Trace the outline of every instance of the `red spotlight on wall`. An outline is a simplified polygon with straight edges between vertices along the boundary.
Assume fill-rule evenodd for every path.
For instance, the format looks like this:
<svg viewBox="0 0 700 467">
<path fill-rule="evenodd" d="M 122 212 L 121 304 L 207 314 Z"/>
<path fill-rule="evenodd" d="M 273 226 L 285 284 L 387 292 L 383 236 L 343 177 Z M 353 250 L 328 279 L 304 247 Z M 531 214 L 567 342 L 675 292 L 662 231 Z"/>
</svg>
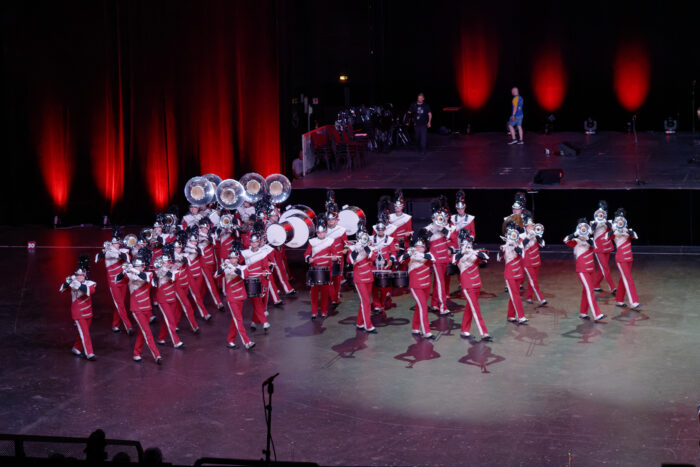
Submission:
<svg viewBox="0 0 700 467">
<path fill-rule="evenodd" d="M 462 101 L 467 108 L 474 110 L 482 108 L 490 98 L 498 67 L 498 53 L 495 40 L 487 36 L 487 34 L 479 28 L 475 28 L 467 32 L 462 32 L 460 40 L 460 46 L 456 56 L 457 85 Z"/>
<path fill-rule="evenodd" d="M 68 109 L 48 99 L 44 103 L 38 117 L 40 119 L 38 141 L 37 147 L 41 172 L 46 187 L 55 207 L 62 211 L 65 207 L 68 199 L 71 182 L 73 177 L 74 161 L 74 149 L 70 135 L 70 114 Z"/>
<path fill-rule="evenodd" d="M 175 131 L 175 122 L 170 102 L 168 100 L 162 109 L 157 105 L 149 122 L 147 146 L 145 153 L 145 171 L 148 191 L 156 210 L 163 210 L 175 194 L 178 181 L 178 164 Z"/>
<path fill-rule="evenodd" d="M 560 108 L 566 95 L 567 81 L 567 75 L 563 63 L 561 51 L 557 46 L 550 46 L 540 53 L 535 61 L 532 73 L 532 78 L 536 100 L 541 107 L 548 112 L 554 112 Z"/>
<path fill-rule="evenodd" d="M 110 204 L 111 209 L 122 198 L 124 189 L 124 136 L 123 111 L 121 91 L 118 95 L 118 101 L 115 106 L 110 92 L 106 92 L 102 105 L 97 111 L 93 118 L 91 155 L 93 174 L 95 183 L 100 193 Z M 110 89 L 109 82 L 106 82 L 106 89 Z"/>
<path fill-rule="evenodd" d="M 642 43 L 626 43 L 621 45 L 618 49 L 615 61 L 614 72 L 614 88 L 619 102 L 626 110 L 632 112 L 638 109 L 644 102 L 648 94 L 650 85 L 650 61 L 647 49 Z"/>
</svg>

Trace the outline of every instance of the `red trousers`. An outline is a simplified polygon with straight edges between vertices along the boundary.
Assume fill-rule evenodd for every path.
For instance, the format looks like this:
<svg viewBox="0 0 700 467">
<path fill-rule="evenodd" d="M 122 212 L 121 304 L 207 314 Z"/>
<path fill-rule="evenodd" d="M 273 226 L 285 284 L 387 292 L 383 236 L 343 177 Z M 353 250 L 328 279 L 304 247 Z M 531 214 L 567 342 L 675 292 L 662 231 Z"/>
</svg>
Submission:
<svg viewBox="0 0 700 467">
<path fill-rule="evenodd" d="M 446 277 L 447 263 L 433 263 L 432 268 L 434 273 L 432 294 L 430 302 L 431 302 L 431 307 L 438 308 L 442 314 L 443 313 L 447 312 L 447 286 Z"/>
<path fill-rule="evenodd" d="M 616 294 L 616 302 L 623 302 L 626 294 L 631 304 L 639 303 L 639 299 L 637 293 L 635 284 L 631 274 L 632 262 L 616 263 L 621 275 L 619 281 Z"/>
<path fill-rule="evenodd" d="M 280 302 L 281 298 L 280 297 L 280 291 L 276 283 L 274 275 L 270 275 L 269 277 L 268 294 L 268 298 L 272 298 L 273 304 Z"/>
<path fill-rule="evenodd" d="M 374 326 L 371 320 L 371 298 L 372 282 L 365 283 L 355 283 L 355 287 L 360 301 L 360 305 L 358 310 L 357 325 L 364 328 L 369 331 L 374 329 Z"/>
<path fill-rule="evenodd" d="M 609 286 L 611 291 L 615 288 L 614 283 L 609 265 L 610 253 L 595 253 L 595 257 L 597 261 L 598 267 L 596 271 L 593 284 L 595 288 L 599 288 L 603 279 L 606 281 Z"/>
<path fill-rule="evenodd" d="M 342 276 L 336 276 L 332 278 L 332 279 L 331 302 L 336 303 L 340 302 L 340 292 L 341 286 Z"/>
<path fill-rule="evenodd" d="M 265 312 L 267 308 L 267 301 L 269 294 L 268 282 L 264 278 L 262 281 L 262 291 L 264 295 L 263 297 L 256 297 L 250 298 L 253 306 L 253 313 L 252 322 L 258 324 L 262 323 L 263 324 L 268 322 Z"/>
<path fill-rule="evenodd" d="M 469 332 L 473 319 L 479 331 L 480 335 L 489 334 L 482 316 L 478 299 L 480 294 L 480 286 L 479 288 L 463 289 L 463 293 L 467 301 L 465 308 L 461 329 L 461 332 Z"/>
<path fill-rule="evenodd" d="M 133 354 L 135 356 L 140 356 L 145 342 L 155 359 L 161 355 L 156 345 L 149 326 L 149 319 L 151 315 L 151 311 L 132 311 L 132 314 L 139 328 L 139 332 L 137 334 Z"/>
<path fill-rule="evenodd" d="M 293 289 L 290 283 L 288 272 L 284 263 L 284 259 L 281 254 L 276 256 L 275 261 L 276 266 L 274 270 L 276 279 L 280 283 L 281 287 L 285 294 L 290 293 Z"/>
<path fill-rule="evenodd" d="M 506 282 L 510 298 L 508 305 L 508 310 L 507 317 L 510 319 L 517 317 L 519 319 L 525 317 L 522 302 L 520 295 L 520 289 L 523 279 L 522 277 L 518 279 L 512 278 L 506 278 Z"/>
<path fill-rule="evenodd" d="M 78 337 L 74 343 L 73 347 L 78 350 L 84 352 L 86 356 L 94 354 L 90 335 L 89 331 L 91 323 L 92 318 L 81 318 L 83 319 L 74 320 L 78 331 Z"/>
<path fill-rule="evenodd" d="M 162 311 L 163 319 L 161 322 L 160 331 L 158 336 L 158 340 L 165 340 L 168 334 L 174 346 L 182 342 L 176 332 L 176 328 L 177 320 L 176 321 L 178 303 L 175 301 L 172 302 L 159 302 L 159 307 Z"/>
<path fill-rule="evenodd" d="M 132 325 L 129 319 L 126 307 L 126 295 L 128 287 L 127 282 L 121 282 L 114 284 L 108 281 L 109 290 L 115 307 L 112 320 L 112 327 L 118 327 L 120 320 L 124 325 L 125 329 L 131 329 Z"/>
<path fill-rule="evenodd" d="M 242 342 L 246 345 L 250 343 L 250 340 L 246 333 L 244 324 L 243 326 L 242 312 L 244 300 L 236 299 L 227 299 L 228 304 L 232 319 L 227 336 L 227 342 L 233 343 L 238 334 L 240 335 Z"/>
<path fill-rule="evenodd" d="M 582 295 L 580 309 L 580 315 L 587 315 L 589 307 L 593 314 L 594 318 L 598 318 L 602 314 L 595 298 L 593 283 L 593 272 L 579 272 L 577 274 L 579 279 L 582 284 Z"/>
<path fill-rule="evenodd" d="M 175 287 L 177 301 L 180 306 L 176 306 L 175 319 L 176 328 L 181 319 L 183 311 L 193 331 L 198 328 L 195 318 L 194 310 L 187 295 L 188 291 L 188 287 Z"/>
<path fill-rule="evenodd" d="M 203 296 L 202 292 L 204 288 L 204 276 L 201 275 L 197 277 L 191 276 L 189 280 L 189 290 L 191 295 L 194 300 L 201 317 L 205 318 L 209 316 L 203 301 Z"/>
<path fill-rule="evenodd" d="M 528 285 L 526 293 L 526 299 L 532 299 L 533 295 L 533 290 L 535 296 L 538 301 L 542 302 L 544 299 L 540 289 L 538 279 L 540 266 L 535 267 L 525 267 L 523 268 L 528 279 Z"/>
<path fill-rule="evenodd" d="M 203 281 L 207 288 L 213 300 L 217 307 L 222 303 L 217 284 L 213 276 L 214 272 L 210 270 L 211 266 L 207 266 L 206 263 L 202 263 L 202 267 L 201 268 Z"/>
<path fill-rule="evenodd" d="M 332 285 L 315 285 L 310 287 L 310 295 L 312 312 L 312 316 L 316 316 L 318 314 L 319 294 L 320 292 L 321 300 L 321 314 L 327 315 L 328 305 L 329 299 L 332 289 Z"/>
<path fill-rule="evenodd" d="M 419 331 L 424 334 L 430 333 L 430 327 L 428 319 L 428 308 L 427 303 L 430 292 L 430 288 L 410 288 L 410 291 L 415 301 L 415 305 L 412 325 L 412 331 Z"/>
<path fill-rule="evenodd" d="M 372 286 L 373 308 L 383 310 L 384 312 L 385 306 L 391 306 L 391 296 L 392 288 L 388 287 L 378 287 Z"/>
</svg>

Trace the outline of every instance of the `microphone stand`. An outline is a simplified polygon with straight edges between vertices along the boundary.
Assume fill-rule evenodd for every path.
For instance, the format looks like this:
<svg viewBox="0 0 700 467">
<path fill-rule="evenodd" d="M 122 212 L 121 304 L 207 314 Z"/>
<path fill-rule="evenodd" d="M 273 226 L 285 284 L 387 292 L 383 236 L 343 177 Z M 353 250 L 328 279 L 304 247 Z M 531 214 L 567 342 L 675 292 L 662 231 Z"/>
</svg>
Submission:
<svg viewBox="0 0 700 467">
<path fill-rule="evenodd" d="M 265 418 L 267 428 L 266 443 L 266 449 L 262 451 L 265 455 L 265 461 L 266 465 L 269 465 L 271 461 L 271 445 L 272 439 L 271 432 L 272 396 L 274 389 L 273 379 L 280 373 L 278 373 L 263 382 L 263 403 L 264 401 L 264 389 L 267 385 L 268 399 L 267 404 L 264 404 Z"/>
<path fill-rule="evenodd" d="M 693 136 L 695 136 L 696 130 L 696 117 L 695 98 L 695 94 L 696 80 L 693 80 L 692 83 L 691 99 L 692 115 L 692 132 Z"/>
</svg>

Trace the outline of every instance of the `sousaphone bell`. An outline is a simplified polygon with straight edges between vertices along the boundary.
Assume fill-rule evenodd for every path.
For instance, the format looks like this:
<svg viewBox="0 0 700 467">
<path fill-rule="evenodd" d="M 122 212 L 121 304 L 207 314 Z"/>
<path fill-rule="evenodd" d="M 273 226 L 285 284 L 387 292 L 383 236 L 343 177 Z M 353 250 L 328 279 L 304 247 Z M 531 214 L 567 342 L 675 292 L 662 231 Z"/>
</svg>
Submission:
<svg viewBox="0 0 700 467">
<path fill-rule="evenodd" d="M 187 183 L 184 190 L 187 201 L 192 205 L 197 206 L 204 206 L 209 204 L 215 199 L 216 190 L 212 183 L 207 178 L 200 176 L 191 178 Z"/>
<path fill-rule="evenodd" d="M 266 181 L 260 174 L 254 173 L 247 173 L 240 180 L 240 182 L 243 187 L 245 200 L 252 204 L 262 199 L 267 190 Z"/>
<path fill-rule="evenodd" d="M 216 189 L 215 195 L 217 201 L 223 208 L 231 210 L 235 209 L 241 206 L 246 199 L 243 185 L 234 179 L 228 179 L 219 183 Z"/>
<path fill-rule="evenodd" d="M 291 184 L 288 178 L 281 174 L 270 174 L 265 180 L 267 191 L 273 204 L 280 204 L 286 201 L 289 197 L 291 193 Z"/>
</svg>

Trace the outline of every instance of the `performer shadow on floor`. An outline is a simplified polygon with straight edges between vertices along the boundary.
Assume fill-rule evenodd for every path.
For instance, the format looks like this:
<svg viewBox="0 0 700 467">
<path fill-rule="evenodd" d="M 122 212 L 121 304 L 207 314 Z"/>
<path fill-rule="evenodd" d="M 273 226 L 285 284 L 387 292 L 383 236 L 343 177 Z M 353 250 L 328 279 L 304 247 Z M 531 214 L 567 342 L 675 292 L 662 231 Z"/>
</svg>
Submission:
<svg viewBox="0 0 700 467">
<path fill-rule="evenodd" d="M 397 355 L 393 358 L 409 363 L 405 368 L 413 368 L 415 364 L 424 361 L 440 358 L 440 354 L 434 350 L 433 343 L 418 336 L 413 336 L 415 343 L 410 345 L 405 352 Z"/>
<path fill-rule="evenodd" d="M 593 343 L 593 339 L 601 335 L 602 333 L 599 328 L 599 326 L 592 322 L 588 321 L 580 324 L 575 329 L 562 334 L 561 335 L 568 338 L 581 339 L 577 342 L 580 344 L 589 344 Z"/>
<path fill-rule="evenodd" d="M 534 353 L 534 349 L 538 346 L 547 346 L 548 344 L 544 342 L 548 335 L 547 333 L 540 331 L 532 325 L 525 326 L 515 326 L 509 333 L 515 340 L 527 343 L 528 345 L 525 355 L 530 356 Z"/>
<path fill-rule="evenodd" d="M 506 360 L 505 357 L 494 354 L 491 349 L 486 343 L 481 341 L 469 340 L 469 344 L 470 346 L 466 355 L 459 359 L 458 361 L 463 364 L 475 366 L 480 368 L 482 373 L 490 373 L 487 368 L 489 366 Z"/>
<path fill-rule="evenodd" d="M 430 329 L 437 331 L 441 333 L 441 335 L 450 336 L 454 335 L 452 331 L 455 330 L 460 330 L 461 328 L 460 324 L 458 324 L 452 316 L 448 315 L 442 315 L 430 322 Z"/>
</svg>

